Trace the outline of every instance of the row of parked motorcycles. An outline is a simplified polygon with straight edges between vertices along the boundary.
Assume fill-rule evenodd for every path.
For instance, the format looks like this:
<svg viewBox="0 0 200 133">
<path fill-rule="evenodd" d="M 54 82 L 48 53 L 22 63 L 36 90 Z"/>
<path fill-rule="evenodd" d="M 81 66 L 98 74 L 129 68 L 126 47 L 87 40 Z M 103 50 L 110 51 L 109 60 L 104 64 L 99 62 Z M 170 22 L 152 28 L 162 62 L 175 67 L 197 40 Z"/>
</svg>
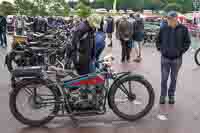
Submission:
<svg viewBox="0 0 200 133">
<path fill-rule="evenodd" d="M 14 36 L 14 41 L 12 45 L 12 51 L 10 52 L 6 55 L 5 64 L 6 64 L 9 71 L 10 73 L 16 66 L 20 67 L 27 66 L 36 66 L 55 65 L 59 63 L 57 62 L 62 62 L 65 56 L 65 55 L 67 48 L 70 48 L 72 36 L 70 33 L 70 28 L 69 30 L 57 29 L 52 29 L 45 33 L 36 33 L 30 32 L 26 37 Z"/>
<path fill-rule="evenodd" d="M 58 28 L 50 30 L 44 34 L 38 33 L 28 33 L 27 38 L 21 40 L 17 36 L 12 46 L 12 50 L 6 55 L 5 63 L 11 75 L 11 82 L 12 90 L 10 93 L 9 104 L 11 112 L 18 121 L 26 125 L 33 126 L 41 126 L 48 123 L 55 117 L 70 117 L 73 121 L 77 121 L 75 117 L 103 115 L 107 112 L 108 107 L 118 116 L 124 120 L 133 121 L 140 119 L 149 113 L 153 106 L 155 97 L 153 88 L 149 82 L 141 75 L 132 74 L 131 72 L 122 72 L 118 73 L 113 70 L 112 65 L 113 57 L 109 55 L 96 62 L 101 66 L 96 69 L 96 72 L 83 75 L 78 75 L 73 67 L 71 48 L 72 48 L 72 37 L 73 31 L 69 28 Z M 135 86 L 135 83 L 140 84 L 145 88 L 139 88 L 139 92 L 144 91 L 147 96 L 138 96 Z M 130 109 L 123 105 L 122 108 L 118 105 L 126 103 L 134 109 L 129 112 L 125 112 Z M 144 104 L 142 98 L 146 101 Z"/>
</svg>

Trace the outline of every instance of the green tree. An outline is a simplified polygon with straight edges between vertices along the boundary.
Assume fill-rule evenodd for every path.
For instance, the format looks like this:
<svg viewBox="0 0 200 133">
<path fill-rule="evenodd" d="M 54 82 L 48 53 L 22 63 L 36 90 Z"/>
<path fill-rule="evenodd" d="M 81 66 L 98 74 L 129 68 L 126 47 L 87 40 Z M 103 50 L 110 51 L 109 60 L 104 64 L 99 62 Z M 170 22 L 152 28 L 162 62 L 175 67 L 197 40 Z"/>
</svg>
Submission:
<svg viewBox="0 0 200 133">
<path fill-rule="evenodd" d="M 117 8 L 120 9 L 129 9 L 136 10 L 140 10 L 144 8 L 144 0 L 118 0 L 118 3 Z"/>
<path fill-rule="evenodd" d="M 70 11 L 68 3 L 64 0 L 54 0 L 52 3 L 52 4 L 49 9 L 50 9 L 50 15 L 57 16 L 68 16 L 69 15 L 69 11 Z"/>
<path fill-rule="evenodd" d="M 183 8 L 182 5 L 175 3 L 171 3 L 167 4 L 167 6 L 165 6 L 164 10 L 167 11 L 175 10 L 176 11 L 183 12 Z"/>
<path fill-rule="evenodd" d="M 67 16 L 69 12 L 69 8 L 68 3 L 64 0 L 36 0 L 32 1 L 28 0 L 15 0 L 15 4 L 17 8 L 17 12 L 20 14 L 24 15 L 37 16 L 37 15 L 44 16 L 52 15 L 59 16 Z"/>
<path fill-rule="evenodd" d="M 16 9 L 12 3 L 6 1 L 2 1 L 4 2 L 0 3 L 0 10 L 1 14 L 5 16 L 10 15 L 14 15 L 16 13 Z"/>
<path fill-rule="evenodd" d="M 170 10 L 174 10 L 179 11 L 184 13 L 185 12 L 193 10 L 192 9 L 192 0 L 161 0 L 164 1 L 166 6 L 165 5 L 164 10 L 169 11 Z"/>
<path fill-rule="evenodd" d="M 97 5 L 104 5 L 102 7 L 110 9 L 113 8 L 114 0 L 96 0 Z M 121 0 L 117 0 L 117 4 L 118 6 L 118 1 L 119 1 Z"/>
<path fill-rule="evenodd" d="M 133 10 L 143 9 L 144 7 L 144 0 L 117 0 L 116 3 L 117 10 L 118 9 L 135 9 Z M 107 8 L 113 8 L 115 0 L 97 0 L 97 3 L 103 3 L 104 7 Z"/>
<path fill-rule="evenodd" d="M 81 18 L 85 18 L 88 17 L 91 13 L 91 8 L 83 3 L 84 2 L 79 2 L 76 6 L 75 8 L 78 16 L 83 17 Z"/>
<path fill-rule="evenodd" d="M 28 0 L 15 0 L 16 10 L 17 8 L 17 13 L 23 15 L 27 15 L 32 16 L 41 15 L 40 10 L 42 9 L 39 9 L 38 4 L 36 2 L 32 2 Z"/>
</svg>

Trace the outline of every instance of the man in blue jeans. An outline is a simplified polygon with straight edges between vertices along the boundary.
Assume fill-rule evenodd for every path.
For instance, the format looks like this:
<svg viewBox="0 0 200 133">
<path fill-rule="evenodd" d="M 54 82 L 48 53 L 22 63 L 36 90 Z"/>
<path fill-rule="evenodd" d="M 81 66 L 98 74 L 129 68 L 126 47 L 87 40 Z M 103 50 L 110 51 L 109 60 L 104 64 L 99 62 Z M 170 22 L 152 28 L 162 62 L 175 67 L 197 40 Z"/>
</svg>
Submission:
<svg viewBox="0 0 200 133">
<path fill-rule="evenodd" d="M 160 29 L 156 42 L 157 49 L 161 52 L 161 89 L 160 104 L 165 104 L 166 100 L 167 92 L 168 94 L 169 100 L 169 104 L 174 104 L 175 102 L 175 97 L 176 85 L 178 73 L 181 67 L 182 63 L 182 57 L 185 52 L 189 49 L 191 42 L 190 36 L 187 28 L 183 25 L 178 23 L 177 18 L 177 13 L 174 11 L 172 11 L 168 13 L 168 25 Z M 171 81 L 169 88 L 167 87 L 167 83 L 169 75 L 170 73 Z"/>
</svg>

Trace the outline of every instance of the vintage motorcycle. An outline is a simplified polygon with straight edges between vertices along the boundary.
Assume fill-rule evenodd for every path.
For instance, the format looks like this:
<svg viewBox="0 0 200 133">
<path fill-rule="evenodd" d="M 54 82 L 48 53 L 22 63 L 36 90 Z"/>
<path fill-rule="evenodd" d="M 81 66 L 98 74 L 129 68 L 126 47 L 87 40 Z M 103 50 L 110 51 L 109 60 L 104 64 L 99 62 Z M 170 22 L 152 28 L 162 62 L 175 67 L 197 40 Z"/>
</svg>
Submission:
<svg viewBox="0 0 200 133">
<path fill-rule="evenodd" d="M 134 75 L 129 72 L 125 72 L 117 73 L 113 71 L 112 66 L 110 61 L 111 57 L 106 57 L 103 61 L 99 61 L 101 67 L 94 73 L 78 76 L 72 71 L 67 71 L 63 69 L 59 69 L 55 67 L 50 67 L 49 71 L 44 71 L 41 67 L 23 68 L 19 68 L 13 71 L 12 75 L 13 79 L 17 79 L 13 86 L 10 96 L 9 103 L 11 112 L 17 120 L 24 124 L 31 126 L 40 126 L 46 124 L 50 121 L 55 117 L 62 117 L 67 116 L 73 119 L 79 116 L 89 116 L 102 115 L 106 113 L 107 103 L 116 115 L 126 120 L 130 121 L 134 121 L 139 119 L 145 116 L 152 108 L 154 104 L 155 95 L 153 89 L 151 85 L 143 76 L 139 75 Z M 139 92 L 144 91 L 148 96 L 141 95 L 143 96 L 138 96 L 135 85 L 140 84 L 141 86 L 138 91 Z M 128 107 L 123 107 L 123 109 L 120 109 L 119 105 L 127 102 L 129 106 L 134 108 L 130 111 Z M 55 75 L 55 80 L 49 78 L 49 75 Z M 142 106 L 143 101 L 142 98 L 144 98 L 147 103 Z M 130 112 L 130 114 L 125 111 L 129 110 Z M 135 112 L 134 110 L 139 110 Z"/>
</svg>

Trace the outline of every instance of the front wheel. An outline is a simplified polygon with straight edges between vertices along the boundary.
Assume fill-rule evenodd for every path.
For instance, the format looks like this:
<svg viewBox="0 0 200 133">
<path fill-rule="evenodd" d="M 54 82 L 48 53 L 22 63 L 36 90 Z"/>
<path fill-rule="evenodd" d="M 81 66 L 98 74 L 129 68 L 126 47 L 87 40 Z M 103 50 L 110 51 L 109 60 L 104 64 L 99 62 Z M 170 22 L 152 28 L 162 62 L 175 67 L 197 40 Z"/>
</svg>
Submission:
<svg viewBox="0 0 200 133">
<path fill-rule="evenodd" d="M 10 95 L 9 103 L 11 112 L 16 119 L 22 123 L 26 125 L 33 126 L 41 126 L 47 123 L 53 119 L 58 112 L 59 110 L 59 105 L 57 104 L 59 100 L 57 92 L 56 93 L 56 88 L 52 86 L 48 86 L 45 81 L 41 81 L 35 80 L 33 81 L 22 81 L 17 83 L 16 88 L 14 88 Z"/>
<path fill-rule="evenodd" d="M 154 104 L 155 94 L 153 89 L 150 83 L 141 76 L 134 75 L 130 75 L 122 79 L 113 85 L 108 95 L 108 100 L 110 107 L 113 111 L 115 114 L 124 119 L 130 121 L 134 121 L 139 119 L 143 117 L 150 112 Z"/>
<path fill-rule="evenodd" d="M 200 48 L 198 50 L 197 48 L 197 52 L 196 50 L 194 57 L 195 59 L 195 63 L 199 66 L 200 66 Z"/>
</svg>

